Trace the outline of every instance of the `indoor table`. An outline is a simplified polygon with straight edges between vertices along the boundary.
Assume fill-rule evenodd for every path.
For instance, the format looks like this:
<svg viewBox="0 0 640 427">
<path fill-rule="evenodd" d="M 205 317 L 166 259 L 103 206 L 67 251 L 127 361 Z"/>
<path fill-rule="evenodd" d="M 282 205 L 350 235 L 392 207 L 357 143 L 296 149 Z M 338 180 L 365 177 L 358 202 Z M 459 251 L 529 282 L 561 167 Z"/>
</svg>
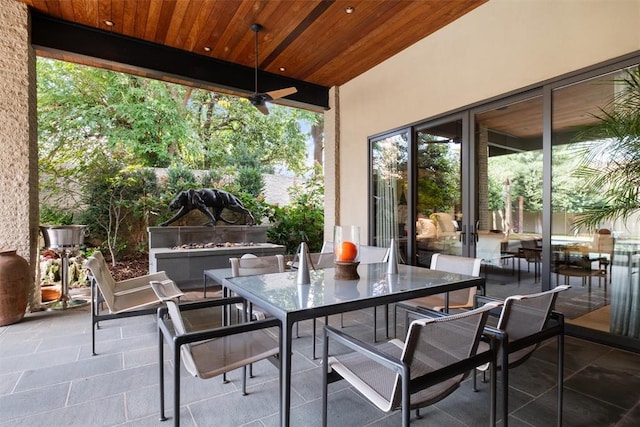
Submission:
<svg viewBox="0 0 640 427">
<path fill-rule="evenodd" d="M 297 284 L 297 271 L 252 276 L 234 277 L 221 277 L 224 273 L 222 269 L 205 271 L 205 277 L 214 281 L 250 302 L 259 306 L 280 320 L 282 324 L 280 338 L 281 376 L 280 380 L 281 400 L 281 426 L 290 426 L 291 376 L 291 363 L 293 331 L 293 325 L 297 322 L 366 308 L 379 306 L 431 295 L 473 287 L 483 288 L 486 279 L 412 266 L 398 265 L 398 274 L 387 274 L 387 263 L 358 265 L 359 280 L 334 280 L 335 268 L 318 269 L 310 271 L 310 284 L 304 285 Z"/>
</svg>

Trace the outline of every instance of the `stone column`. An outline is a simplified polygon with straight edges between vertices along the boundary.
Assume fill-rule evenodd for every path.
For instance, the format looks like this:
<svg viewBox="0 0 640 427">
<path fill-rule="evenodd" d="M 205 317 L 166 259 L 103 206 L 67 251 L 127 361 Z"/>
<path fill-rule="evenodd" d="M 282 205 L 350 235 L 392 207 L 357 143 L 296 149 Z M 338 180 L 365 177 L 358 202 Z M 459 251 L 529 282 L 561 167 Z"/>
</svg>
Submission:
<svg viewBox="0 0 640 427">
<path fill-rule="evenodd" d="M 39 210 L 38 193 L 38 164 L 36 98 L 36 80 L 35 55 L 30 42 L 30 22 L 28 9 L 25 4 L 14 1 L 1 1 L 0 6 L 0 48 L 0 222 L 0 248 L 14 249 L 28 261 L 34 274 L 34 280 L 30 290 L 28 310 L 32 311 L 40 305 L 39 289 L 35 280 L 38 263 Z"/>
<path fill-rule="evenodd" d="M 329 97 L 329 103 L 330 109 L 324 113 L 324 133 L 325 139 L 324 158 L 324 180 L 325 186 L 324 209 L 324 241 L 333 241 L 333 231 L 334 225 L 340 223 L 339 213 L 340 211 L 340 178 L 339 174 L 340 168 L 340 127 L 339 88 L 335 87 L 330 90 Z"/>
</svg>

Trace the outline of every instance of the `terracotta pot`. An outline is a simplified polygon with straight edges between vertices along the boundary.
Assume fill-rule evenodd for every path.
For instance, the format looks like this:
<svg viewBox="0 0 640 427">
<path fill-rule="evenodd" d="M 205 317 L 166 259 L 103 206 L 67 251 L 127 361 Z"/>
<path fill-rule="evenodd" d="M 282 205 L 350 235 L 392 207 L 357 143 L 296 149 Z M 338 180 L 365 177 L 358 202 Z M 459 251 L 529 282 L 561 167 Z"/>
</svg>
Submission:
<svg viewBox="0 0 640 427">
<path fill-rule="evenodd" d="M 28 293 L 31 280 L 30 268 L 28 262 L 16 253 L 16 250 L 0 250 L 0 326 L 3 326 L 18 322 L 23 318 L 26 310 L 28 299 Z"/>
</svg>

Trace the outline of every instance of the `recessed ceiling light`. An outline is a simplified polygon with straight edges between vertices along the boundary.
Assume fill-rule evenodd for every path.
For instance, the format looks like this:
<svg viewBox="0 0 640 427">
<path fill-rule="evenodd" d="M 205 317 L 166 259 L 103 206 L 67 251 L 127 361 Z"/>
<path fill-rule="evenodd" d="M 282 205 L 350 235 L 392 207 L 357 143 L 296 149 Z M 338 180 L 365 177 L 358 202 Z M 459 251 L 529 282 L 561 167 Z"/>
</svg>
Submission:
<svg viewBox="0 0 640 427">
<path fill-rule="evenodd" d="M 348 14 L 352 14 L 355 10 L 356 9 L 352 6 L 349 6 L 345 7 L 345 12 Z"/>
<path fill-rule="evenodd" d="M 282 72 L 286 71 L 286 68 L 285 67 L 281 67 L 280 66 L 279 71 Z"/>
<path fill-rule="evenodd" d="M 116 24 L 113 21 L 105 19 L 104 21 L 103 19 L 103 23 L 107 26 L 112 27 Z"/>
<path fill-rule="evenodd" d="M 208 46 L 204 46 L 203 49 L 206 52 L 211 52 L 212 48 Z"/>
</svg>

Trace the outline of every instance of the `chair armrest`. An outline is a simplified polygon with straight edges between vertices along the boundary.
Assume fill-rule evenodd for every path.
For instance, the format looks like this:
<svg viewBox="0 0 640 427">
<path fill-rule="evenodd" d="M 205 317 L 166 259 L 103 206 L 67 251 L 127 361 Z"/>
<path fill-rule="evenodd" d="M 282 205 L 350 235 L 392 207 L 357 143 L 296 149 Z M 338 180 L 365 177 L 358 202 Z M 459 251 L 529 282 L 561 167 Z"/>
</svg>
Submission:
<svg viewBox="0 0 640 427">
<path fill-rule="evenodd" d="M 407 315 L 414 320 L 427 317 L 432 318 L 436 318 L 449 316 L 449 314 L 424 307 L 418 306 L 410 306 L 399 303 L 397 305 L 407 312 Z"/>
<path fill-rule="evenodd" d="M 275 318 L 271 318 L 259 321 L 256 321 L 233 325 L 194 331 L 179 335 L 175 334 L 172 328 L 168 327 L 166 318 L 161 312 L 162 309 L 158 309 L 158 326 L 162 333 L 169 342 L 173 342 L 174 346 L 181 346 L 185 344 L 199 342 L 252 331 L 274 327 L 281 327 L 280 321 Z"/>
<path fill-rule="evenodd" d="M 381 351 L 374 346 L 344 333 L 330 326 L 325 326 L 324 329 L 326 337 L 331 337 L 342 344 L 358 352 L 364 356 L 400 374 L 403 373 L 404 364 L 397 358 Z"/>
<path fill-rule="evenodd" d="M 179 305 L 181 311 L 190 310 L 194 310 L 198 309 L 222 306 L 231 305 L 238 303 L 242 303 L 245 301 L 242 297 L 236 296 L 234 297 L 220 298 L 201 300 L 202 301 L 181 302 Z M 158 315 L 166 316 L 168 310 L 165 305 L 158 308 Z"/>
<path fill-rule="evenodd" d="M 116 282 L 114 292 L 115 295 L 125 294 L 129 292 L 133 292 L 138 291 L 142 288 L 146 288 L 148 289 L 150 281 L 160 281 L 171 280 L 164 271 L 159 272 L 124 280 Z"/>
<path fill-rule="evenodd" d="M 476 305 L 477 306 L 478 306 L 491 302 L 503 302 L 503 299 L 479 294 L 476 294 L 474 297 Z"/>
<path fill-rule="evenodd" d="M 183 296 L 184 294 L 177 286 L 174 281 L 168 279 L 163 281 L 151 280 L 149 283 L 152 288 L 160 300 L 174 299 Z"/>
<path fill-rule="evenodd" d="M 496 302 L 501 304 L 491 311 L 490 312 L 490 316 L 496 318 L 500 316 L 502 309 L 502 304 L 504 301 L 503 299 L 479 294 L 474 295 L 474 306 L 479 307 L 485 304 Z"/>
<path fill-rule="evenodd" d="M 483 337 L 487 338 L 491 340 L 496 340 L 500 342 L 504 342 L 509 338 L 506 332 L 497 328 L 493 327 L 494 326 L 485 325 L 483 332 Z"/>
</svg>

